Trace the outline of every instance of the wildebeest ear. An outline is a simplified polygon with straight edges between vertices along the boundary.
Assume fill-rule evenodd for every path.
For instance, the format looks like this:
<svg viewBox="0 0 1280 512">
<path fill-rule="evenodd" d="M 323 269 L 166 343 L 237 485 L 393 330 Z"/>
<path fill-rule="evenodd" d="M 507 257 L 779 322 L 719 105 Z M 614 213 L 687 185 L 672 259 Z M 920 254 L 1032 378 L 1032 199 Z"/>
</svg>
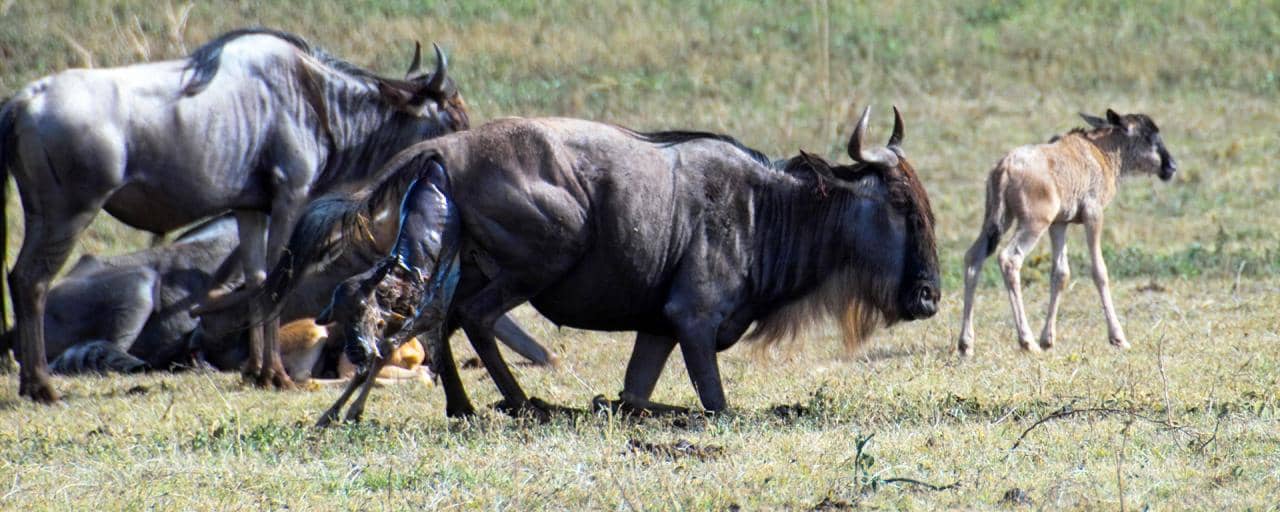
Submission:
<svg viewBox="0 0 1280 512">
<path fill-rule="evenodd" d="M 383 99 L 393 106 L 400 108 L 406 107 L 412 101 L 414 94 L 399 84 L 388 80 L 379 80 L 378 85 L 379 91 Z"/>
<path fill-rule="evenodd" d="M 1105 126 L 1108 124 L 1107 120 L 1081 112 L 1080 111 L 1079 115 L 1083 120 L 1093 128 L 1100 128 Z"/>
<path fill-rule="evenodd" d="M 1123 127 L 1125 126 L 1122 119 L 1120 115 L 1113 110 L 1109 108 L 1106 112 L 1107 120 L 1112 125 L 1119 127 Z"/>
</svg>

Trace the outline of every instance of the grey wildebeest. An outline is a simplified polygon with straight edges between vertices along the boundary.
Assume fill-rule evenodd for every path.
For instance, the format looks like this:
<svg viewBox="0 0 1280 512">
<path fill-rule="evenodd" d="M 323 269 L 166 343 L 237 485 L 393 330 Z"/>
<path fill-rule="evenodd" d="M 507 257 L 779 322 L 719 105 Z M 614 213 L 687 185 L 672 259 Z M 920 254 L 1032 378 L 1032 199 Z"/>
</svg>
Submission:
<svg viewBox="0 0 1280 512">
<path fill-rule="evenodd" d="M 87 255 L 81 258 L 70 271 L 50 289 L 44 314 L 45 350 L 59 373 L 134 371 L 145 369 L 163 369 L 190 363 L 184 335 L 193 329 L 197 321 L 189 312 L 218 279 L 216 273 L 228 270 L 224 265 L 239 244 L 235 219 L 229 214 L 202 223 L 177 237 L 172 243 L 127 254 L 102 257 Z M 14 331 L 6 331 L 0 350 L 7 350 L 14 336 Z"/>
<path fill-rule="evenodd" d="M 961 355 L 970 355 L 974 336 L 972 317 L 974 294 L 984 261 L 996 251 L 1000 236 L 1016 222 L 1015 235 L 998 257 L 1013 312 L 1020 346 L 1029 351 L 1051 348 L 1055 342 L 1059 296 L 1069 279 L 1066 245 L 1066 227 L 1073 222 L 1083 224 L 1092 265 L 1092 277 L 1098 291 L 1107 323 L 1110 343 L 1119 348 L 1129 347 L 1111 298 L 1106 267 L 1101 248 L 1101 234 L 1104 210 L 1116 193 L 1119 179 L 1126 174 L 1155 174 L 1165 181 L 1171 180 L 1177 169 L 1175 161 L 1166 148 L 1155 123 L 1144 114 L 1120 115 L 1108 108 L 1105 119 L 1085 114 L 1080 114 L 1093 129 L 1076 129 L 1045 144 L 1023 146 L 1012 151 L 999 161 L 988 177 L 985 210 L 980 234 L 966 254 L 964 303 L 958 349 Z M 1034 344 L 1021 297 L 1020 269 L 1024 259 L 1047 230 L 1052 244 L 1052 271 L 1047 314 L 1038 345 Z"/>
<path fill-rule="evenodd" d="M 463 328 L 504 397 L 498 408 L 512 414 L 546 415 L 545 404 L 528 398 L 513 377 L 493 342 L 493 324 L 504 313 L 526 300 L 555 324 L 587 329 L 638 332 L 619 401 L 607 406 L 645 410 L 679 410 L 648 401 L 669 354 L 679 344 L 694 387 L 706 411 L 723 411 L 727 406 L 717 363 L 717 352 L 729 348 L 745 335 L 767 345 L 789 337 L 829 314 L 839 320 L 847 347 L 856 347 L 878 326 L 933 316 L 940 296 L 932 211 L 925 191 L 902 150 L 903 123 L 895 108 L 895 126 L 887 147 L 866 147 L 867 109 L 861 116 L 847 149 L 855 164 L 837 166 L 806 152 L 776 164 L 727 136 L 698 132 L 641 133 L 610 125 L 571 119 L 507 119 L 417 144 L 393 158 L 380 173 L 388 178 L 383 187 L 440 174 L 443 193 L 424 195 L 428 208 L 446 216 L 438 225 L 458 225 L 457 240 L 440 233 L 439 252 L 428 289 L 447 290 L 456 278 L 456 294 L 432 295 L 410 326 L 414 331 L 441 324 L 440 335 L 425 340 L 433 355 L 457 326 Z M 435 359 L 447 394 L 446 414 L 453 416 L 475 413 L 448 359 Z M 356 363 L 361 347 L 347 348 Z"/>
<path fill-rule="evenodd" d="M 437 67 L 431 74 L 421 71 L 418 50 L 405 80 L 378 77 L 315 48 L 296 35 L 266 29 L 248 29 L 229 32 L 198 48 L 189 58 L 106 69 L 75 69 L 44 77 L 23 87 L 0 111 L 0 166 L 15 177 L 24 208 L 25 232 L 23 245 L 9 279 L 22 355 L 19 393 L 39 402 L 55 402 L 59 397 L 47 379 L 42 316 L 49 284 L 83 229 L 102 208 L 131 226 L 158 234 L 226 210 L 235 210 L 244 241 L 239 258 L 252 285 L 265 277 L 266 262 L 277 260 L 301 205 L 310 197 L 345 182 L 365 178 L 370 168 L 413 142 L 469 127 L 465 104 L 446 72 L 443 54 L 436 47 Z M 277 324 L 255 330 L 249 370 L 260 384 L 290 386 L 275 349 Z"/>
</svg>

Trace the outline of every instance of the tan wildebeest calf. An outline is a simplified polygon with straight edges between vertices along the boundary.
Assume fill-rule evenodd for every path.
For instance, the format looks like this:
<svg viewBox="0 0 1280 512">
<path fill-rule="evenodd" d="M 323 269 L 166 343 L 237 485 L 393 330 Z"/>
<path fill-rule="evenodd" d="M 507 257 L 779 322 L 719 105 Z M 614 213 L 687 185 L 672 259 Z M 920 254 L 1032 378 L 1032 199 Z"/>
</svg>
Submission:
<svg viewBox="0 0 1280 512">
<path fill-rule="evenodd" d="M 970 355 L 973 341 L 972 309 L 975 290 L 984 260 L 995 252 L 1000 236 L 1016 221 L 1017 227 L 1013 238 L 998 257 L 1012 308 L 1021 348 L 1031 351 L 1051 348 L 1055 340 L 1055 322 L 1061 291 L 1069 279 L 1066 245 L 1066 228 L 1069 223 L 1083 223 L 1092 265 L 1092 276 L 1099 293 L 1108 326 L 1110 343 L 1122 349 L 1129 346 L 1112 303 L 1107 272 L 1100 245 L 1104 210 L 1115 194 L 1119 177 L 1128 174 L 1158 174 L 1162 180 L 1170 180 L 1176 171 L 1176 164 L 1161 140 L 1157 126 L 1148 116 L 1141 114 L 1120 115 L 1108 108 L 1105 119 L 1080 114 L 1093 129 L 1076 129 L 1046 144 L 1023 146 L 1013 150 L 999 161 L 988 177 L 986 203 L 982 230 L 965 257 L 965 290 L 962 323 L 958 346 L 961 355 Z M 1053 255 L 1047 316 L 1038 346 L 1032 343 L 1032 332 L 1026 317 L 1021 294 L 1020 269 L 1025 258 L 1046 231 L 1050 234 Z"/>
</svg>

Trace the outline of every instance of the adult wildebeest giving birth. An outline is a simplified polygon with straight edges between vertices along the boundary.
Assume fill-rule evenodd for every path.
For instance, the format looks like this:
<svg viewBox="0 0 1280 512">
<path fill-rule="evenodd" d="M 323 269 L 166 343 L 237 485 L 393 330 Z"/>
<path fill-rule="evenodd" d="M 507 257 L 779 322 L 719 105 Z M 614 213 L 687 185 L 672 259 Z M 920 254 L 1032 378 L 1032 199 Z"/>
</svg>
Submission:
<svg viewBox="0 0 1280 512">
<path fill-rule="evenodd" d="M 1111 344 L 1119 348 L 1129 347 L 1112 302 L 1101 246 L 1103 211 L 1114 196 L 1121 176 L 1136 173 L 1156 174 L 1164 181 L 1171 180 L 1177 169 L 1176 163 L 1166 148 L 1155 123 L 1145 114 L 1120 115 L 1108 108 L 1105 119 L 1081 113 L 1092 130 L 1076 129 L 1045 144 L 1024 146 L 1014 150 L 1001 159 L 989 175 L 982 230 L 965 257 L 965 290 L 961 332 L 957 348 L 962 356 L 971 354 L 974 335 L 972 320 L 973 299 L 982 264 L 996 250 L 1000 235 L 1017 222 L 1016 234 L 998 258 L 1009 296 L 1021 348 L 1032 351 L 1051 348 L 1055 342 L 1059 295 L 1069 279 L 1066 245 L 1066 228 L 1071 223 L 1083 223 L 1092 267 L 1092 276 L 1100 297 Z M 1052 242 L 1052 273 L 1047 315 L 1038 346 L 1032 343 L 1032 332 L 1024 310 L 1021 294 L 1020 269 L 1023 261 L 1046 230 Z"/>
<path fill-rule="evenodd" d="M 431 73 L 421 72 L 418 50 L 405 80 L 378 77 L 315 48 L 296 35 L 265 29 L 243 29 L 224 34 L 196 50 L 189 58 L 108 69 L 73 69 L 40 79 L 22 88 L 0 111 L 0 165 L 15 177 L 24 207 L 25 231 L 23 246 L 9 279 L 22 353 L 19 393 L 42 403 L 59 399 L 47 378 L 42 318 L 49 281 L 63 264 L 76 239 L 101 208 L 136 228 L 161 233 L 228 209 L 235 211 L 243 239 L 240 259 L 251 285 L 263 280 L 267 261 L 277 260 L 300 206 L 312 195 L 367 176 L 370 167 L 416 141 L 469 127 L 465 104 L 446 72 L 444 56 L 437 46 L 437 68 Z M 275 349 L 275 323 L 255 331 L 250 372 L 257 374 L 259 384 L 290 385 Z"/>
<path fill-rule="evenodd" d="M 462 326 L 503 395 L 502 410 L 545 417 L 543 406 L 526 398 L 493 343 L 493 324 L 502 314 L 526 300 L 555 324 L 588 329 L 638 331 L 620 399 L 608 407 L 661 411 L 680 410 L 648 401 L 669 354 L 678 343 L 702 407 L 712 412 L 727 408 L 715 354 L 735 344 L 756 323 L 748 337 L 770 345 L 829 315 L 839 318 L 847 347 L 857 347 L 878 325 L 933 316 L 939 299 L 939 281 L 932 211 L 925 191 L 902 150 L 903 123 L 895 108 L 895 126 L 887 147 L 866 148 L 867 109 L 861 117 L 847 147 L 854 165 L 835 165 L 806 152 L 773 166 L 763 155 L 726 136 L 699 132 L 640 133 L 610 125 L 570 119 L 506 119 L 413 146 L 388 163 L 391 181 L 417 179 L 435 167 L 449 178 L 444 199 L 458 211 L 460 234 L 458 243 L 441 243 L 442 254 L 459 253 L 461 271 L 442 336 L 425 342 L 445 344 L 451 330 Z M 441 368 L 449 416 L 474 413 L 458 381 Z M 453 273 L 436 270 L 430 279 L 450 279 Z M 420 328 L 440 317 L 413 322 Z"/>
</svg>

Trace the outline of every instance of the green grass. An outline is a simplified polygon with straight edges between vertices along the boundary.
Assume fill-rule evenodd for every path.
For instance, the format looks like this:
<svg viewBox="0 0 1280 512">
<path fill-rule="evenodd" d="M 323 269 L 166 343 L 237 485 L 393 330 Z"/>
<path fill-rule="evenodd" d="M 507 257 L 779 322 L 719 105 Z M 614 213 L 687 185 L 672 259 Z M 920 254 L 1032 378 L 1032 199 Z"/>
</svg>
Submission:
<svg viewBox="0 0 1280 512">
<path fill-rule="evenodd" d="M 1273 162 L 1280 161 L 1280 3 L 1188 0 L 1138 5 L 1116 2 L 738 2 L 400 1 L 196 4 L 181 24 L 185 4 L 126 1 L 0 2 L 0 97 L 40 76 L 87 63 L 104 66 L 178 56 L 223 30 L 257 23 L 294 31 L 340 56 L 394 77 L 404 69 L 414 40 L 441 42 L 477 122 L 505 115 L 559 115 L 597 119 L 643 128 L 695 128 L 728 132 L 775 157 L 805 149 L 837 158 L 860 105 L 874 102 L 872 137 L 888 137 L 890 103 L 906 112 L 906 151 L 928 188 L 937 216 L 945 295 L 939 317 L 882 333 L 867 354 L 841 359 L 829 332 L 816 334 L 790 356 L 761 362 L 739 347 L 726 353 L 723 371 L 736 414 L 694 427 L 588 418 L 534 427 L 492 415 L 473 423 L 446 422 L 439 389 L 407 387 L 377 391 L 365 425 L 317 433 L 305 428 L 333 397 L 331 392 L 274 394 L 241 388 L 230 375 L 58 380 L 71 396 L 64 407 L 42 408 L 17 400 L 14 377 L 0 385 L 0 509 L 69 508 L 95 501 L 107 508 L 445 508 L 774 508 L 806 509 L 827 501 L 893 508 L 994 508 L 1016 486 L 1041 508 L 1117 508 L 1121 480 L 1127 507 L 1230 509 L 1274 507 L 1279 491 L 1276 331 L 1280 275 L 1280 223 L 1271 212 L 1280 195 Z M 1104 240 L 1118 305 L 1135 350 L 1110 351 L 1079 235 L 1072 229 L 1070 254 L 1076 277 L 1065 299 L 1058 351 L 1030 358 L 1016 353 L 1006 301 L 989 264 L 979 298 L 977 359 L 960 365 L 951 351 L 958 323 L 960 256 L 976 234 L 986 171 L 1005 151 L 1081 125 L 1074 112 L 1107 109 L 1150 113 L 1182 169 L 1174 182 L 1127 178 L 1109 212 Z M 523 313 L 540 338 L 568 356 L 563 371 L 516 370 L 527 390 L 554 402 L 583 406 L 594 393 L 617 394 L 631 336 L 554 329 Z M 145 245 L 146 237 L 102 215 L 79 245 L 80 253 L 118 253 Z M 724 451 L 707 459 L 628 452 L 630 439 L 661 444 L 683 439 Z M 659 386 L 658 399 L 686 405 L 697 404 L 677 356 Z M 1043 247 L 1027 263 L 1028 306 L 1039 323 L 1048 263 Z M 1035 420 L 1070 404 L 1127 412 L 1071 416 L 1034 428 L 1016 451 L 1008 449 Z M 478 404 L 498 400 L 483 371 L 465 375 Z M 7 205 L 11 249 L 21 242 L 20 209 L 15 198 Z M 944 492 L 884 481 L 895 476 L 961 486 Z M 801 401 L 811 412 L 796 418 L 778 418 L 769 408 Z M 854 442 L 871 434 L 863 455 L 858 457 Z M 1130 413 L 1187 428 L 1170 429 Z"/>
</svg>

